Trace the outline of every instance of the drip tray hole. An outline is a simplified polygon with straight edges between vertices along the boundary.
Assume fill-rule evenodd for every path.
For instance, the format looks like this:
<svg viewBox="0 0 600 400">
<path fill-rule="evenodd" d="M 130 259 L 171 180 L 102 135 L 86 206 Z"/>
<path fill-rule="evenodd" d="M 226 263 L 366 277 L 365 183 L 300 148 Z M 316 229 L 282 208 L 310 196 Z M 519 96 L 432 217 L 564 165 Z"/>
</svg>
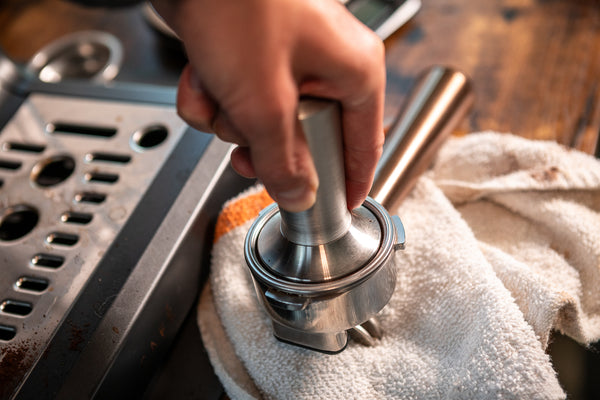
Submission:
<svg viewBox="0 0 600 400">
<path fill-rule="evenodd" d="M 24 290 L 35 292 L 41 292 L 45 291 L 48 287 L 49 283 L 46 279 L 38 278 L 24 276 L 19 278 L 15 284 L 17 288 Z"/>
<path fill-rule="evenodd" d="M 142 130 L 135 132 L 132 139 L 135 144 L 141 148 L 146 149 L 155 147 L 161 144 L 166 140 L 168 135 L 168 131 L 166 127 L 162 125 L 152 125 Z"/>
<path fill-rule="evenodd" d="M 61 232 L 51 232 L 46 238 L 46 242 L 50 244 L 66 246 L 74 246 L 78 242 L 79 238 L 77 235 Z"/>
<path fill-rule="evenodd" d="M 44 187 L 50 187 L 59 184 L 67 179 L 73 172 L 75 168 L 75 160 L 69 156 L 64 155 L 62 156 L 54 156 L 41 161 L 35 165 L 32 171 L 31 178 L 37 185 Z"/>
<path fill-rule="evenodd" d="M 65 260 L 64 257 L 56 255 L 39 253 L 32 257 L 31 261 L 32 265 L 39 267 L 52 268 L 54 269 L 59 268 L 62 266 Z"/>
<path fill-rule="evenodd" d="M 30 303 L 14 300 L 4 300 L 0 305 L 0 311 L 8 314 L 12 314 L 21 316 L 25 316 L 32 312 L 33 307 Z"/>
<path fill-rule="evenodd" d="M 86 203 L 99 204 L 105 201 L 106 197 L 106 195 L 101 193 L 91 192 L 82 192 L 77 194 L 76 193 L 74 200 L 77 203 Z"/>
<path fill-rule="evenodd" d="M 5 325 L 0 325 L 0 340 L 3 341 L 8 341 L 12 340 L 15 336 L 16 334 L 16 330 L 14 327 Z"/>
<path fill-rule="evenodd" d="M 24 205 L 16 205 L 5 209 L 4 211 L 0 213 L 0 241 L 11 241 L 16 240 L 26 235 L 34 229 L 38 222 L 39 218 L 38 211 L 30 206 Z"/>
<path fill-rule="evenodd" d="M 67 211 L 62 214 L 60 218 L 62 222 L 68 223 L 85 225 L 91 222 L 93 218 L 93 214 L 79 212 Z"/>
</svg>

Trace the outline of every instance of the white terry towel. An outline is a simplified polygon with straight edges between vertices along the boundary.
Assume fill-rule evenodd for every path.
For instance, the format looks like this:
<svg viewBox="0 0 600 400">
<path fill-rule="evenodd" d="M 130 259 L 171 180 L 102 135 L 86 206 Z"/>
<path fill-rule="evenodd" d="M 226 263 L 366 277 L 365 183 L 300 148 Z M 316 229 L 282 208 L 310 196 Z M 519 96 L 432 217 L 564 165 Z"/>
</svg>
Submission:
<svg viewBox="0 0 600 400">
<path fill-rule="evenodd" d="M 252 219 L 270 200 L 258 186 L 226 204 L 218 224 L 211 274 L 198 306 L 198 320 L 202 337 L 212 363 L 229 396 L 234 399 L 258 398 L 279 399 L 497 399 L 552 399 L 565 397 L 545 349 L 553 328 L 585 344 L 600 339 L 600 161 L 554 143 L 531 141 L 510 135 L 488 132 L 450 139 L 441 150 L 435 163 L 395 213 L 403 220 L 407 237 L 406 250 L 396 253 L 398 283 L 390 302 L 378 316 L 386 335 L 372 348 L 351 342 L 339 355 L 327 355 L 279 342 L 272 335 L 269 318 L 258 303 L 243 256 L 243 241 Z"/>
</svg>

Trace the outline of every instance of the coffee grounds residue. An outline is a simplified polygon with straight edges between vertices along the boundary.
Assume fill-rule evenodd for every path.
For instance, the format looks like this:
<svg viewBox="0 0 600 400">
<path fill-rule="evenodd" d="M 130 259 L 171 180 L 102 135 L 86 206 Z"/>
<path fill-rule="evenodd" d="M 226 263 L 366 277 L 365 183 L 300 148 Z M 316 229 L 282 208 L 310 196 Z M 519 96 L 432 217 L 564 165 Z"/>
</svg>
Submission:
<svg viewBox="0 0 600 400">
<path fill-rule="evenodd" d="M 0 398 L 9 398 L 21 380 L 29 370 L 31 368 L 38 345 L 34 340 L 25 339 L 19 343 L 4 345 L 0 348 Z"/>
</svg>

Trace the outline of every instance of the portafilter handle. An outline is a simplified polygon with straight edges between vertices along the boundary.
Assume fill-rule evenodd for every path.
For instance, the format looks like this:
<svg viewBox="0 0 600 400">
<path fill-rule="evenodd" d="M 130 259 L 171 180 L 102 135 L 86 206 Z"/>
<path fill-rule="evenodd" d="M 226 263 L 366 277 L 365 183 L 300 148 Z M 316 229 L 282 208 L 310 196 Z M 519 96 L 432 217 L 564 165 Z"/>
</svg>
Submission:
<svg viewBox="0 0 600 400">
<path fill-rule="evenodd" d="M 373 185 L 369 195 L 392 213 L 414 186 L 418 178 L 431 164 L 440 147 L 464 117 L 474 102 L 474 96 L 471 82 L 465 74 L 455 69 L 443 66 L 433 66 L 423 73 L 410 93 L 407 101 L 388 131 L 382 156 L 377 167 Z"/>
</svg>

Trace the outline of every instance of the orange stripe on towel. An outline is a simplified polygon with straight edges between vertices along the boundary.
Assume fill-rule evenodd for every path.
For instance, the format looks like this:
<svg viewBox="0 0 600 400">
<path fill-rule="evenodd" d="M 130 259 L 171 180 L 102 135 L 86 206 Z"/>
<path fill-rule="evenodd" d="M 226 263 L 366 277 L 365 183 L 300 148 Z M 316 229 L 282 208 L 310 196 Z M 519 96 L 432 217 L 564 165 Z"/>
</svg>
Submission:
<svg viewBox="0 0 600 400">
<path fill-rule="evenodd" d="M 257 217 L 260 211 L 273 202 L 273 201 L 264 188 L 260 192 L 245 196 L 233 201 L 224 208 L 218 217 L 215 229 L 215 233 L 214 242 L 218 241 L 222 236 L 239 226 L 243 225 L 245 222 Z"/>
</svg>

